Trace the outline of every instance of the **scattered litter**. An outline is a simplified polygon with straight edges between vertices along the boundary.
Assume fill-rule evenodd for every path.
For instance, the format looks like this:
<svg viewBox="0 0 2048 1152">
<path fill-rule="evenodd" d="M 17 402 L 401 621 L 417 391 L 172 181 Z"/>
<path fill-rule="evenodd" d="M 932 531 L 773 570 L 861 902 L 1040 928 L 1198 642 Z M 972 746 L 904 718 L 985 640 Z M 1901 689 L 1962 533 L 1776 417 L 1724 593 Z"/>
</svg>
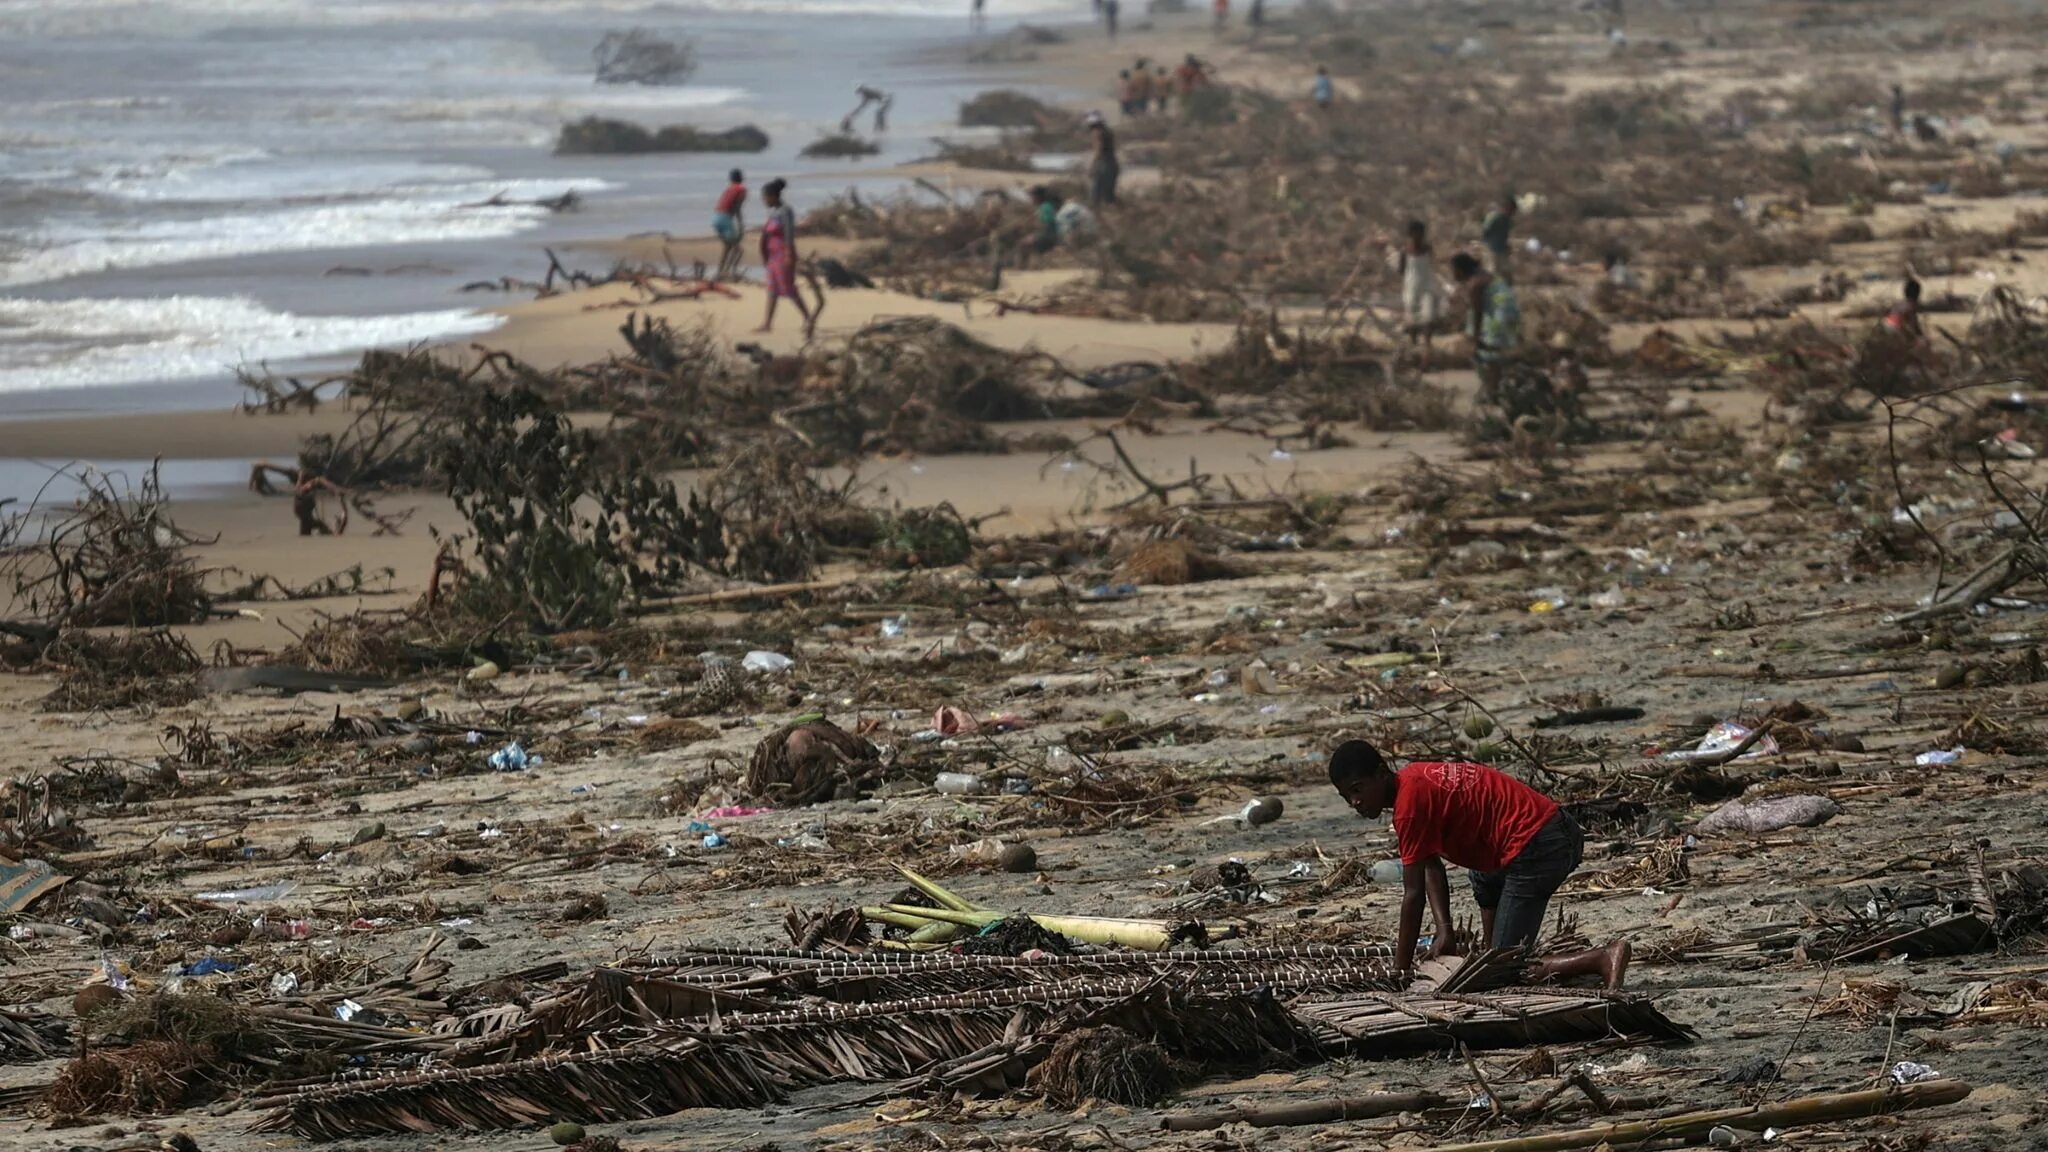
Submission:
<svg viewBox="0 0 2048 1152">
<path fill-rule="evenodd" d="M 195 893 L 195 899 L 212 902 L 256 902 L 280 900 L 297 890 L 297 881 L 284 881 L 274 884 L 238 889 Z"/>
<path fill-rule="evenodd" d="M 272 995 L 281 997 L 293 995 L 299 990 L 300 982 L 295 973 L 287 972 L 280 972 L 273 975 L 269 985 Z"/>
<path fill-rule="evenodd" d="M 1096 601 L 1118 601 L 1136 598 L 1140 594 L 1137 585 L 1130 583 L 1118 583 L 1097 585 L 1087 590 L 1083 596 L 1083 600 Z"/>
<path fill-rule="evenodd" d="M 1916 766 L 1934 766 L 1955 764 L 1960 760 L 1966 751 L 1965 747 L 1959 745 L 1953 748 L 1932 750 L 1918 754 L 1914 761 Z"/>
<path fill-rule="evenodd" d="M 969 773 L 955 772 L 941 772 L 936 775 L 933 782 L 934 789 L 942 793 L 957 795 L 970 795 L 979 794 L 983 789 L 983 783 L 980 777 Z"/>
<path fill-rule="evenodd" d="M 702 844 L 705 849 L 719 849 L 727 846 L 728 840 L 720 833 L 713 831 L 703 836 Z"/>
<path fill-rule="evenodd" d="M 701 819 L 718 819 L 741 818 L 771 813 L 777 810 L 771 807 L 743 805 L 726 805 L 705 810 L 701 815 Z"/>
<path fill-rule="evenodd" d="M 236 962 L 225 960 L 212 956 L 207 956 L 183 968 L 181 975 L 195 977 L 231 973 L 237 970 L 240 965 Z"/>
<path fill-rule="evenodd" d="M 1900 1061 L 1889 1070 L 1888 1077 L 1895 1084 L 1903 1085 L 1919 1083 L 1940 1078 L 1940 1073 L 1931 1066 L 1910 1061 Z"/>
<path fill-rule="evenodd" d="M 793 667 L 795 662 L 792 658 L 771 651 L 761 650 L 754 650 L 746 653 L 741 662 L 741 667 L 747 671 L 765 675 L 779 673 Z"/>
<path fill-rule="evenodd" d="M 534 762 L 519 742 L 514 741 L 489 756 L 487 763 L 493 769 L 502 772 L 522 771 Z"/>
<path fill-rule="evenodd" d="M 1714 757 L 1733 749 L 1750 736 L 1753 729 L 1732 721 L 1722 721 L 1710 728 L 1697 746 L 1690 750 L 1675 750 L 1663 753 L 1658 759 L 1667 762 L 1684 762 Z M 1780 748 L 1774 736 L 1765 735 L 1737 759 L 1750 760 L 1778 754 Z"/>
</svg>

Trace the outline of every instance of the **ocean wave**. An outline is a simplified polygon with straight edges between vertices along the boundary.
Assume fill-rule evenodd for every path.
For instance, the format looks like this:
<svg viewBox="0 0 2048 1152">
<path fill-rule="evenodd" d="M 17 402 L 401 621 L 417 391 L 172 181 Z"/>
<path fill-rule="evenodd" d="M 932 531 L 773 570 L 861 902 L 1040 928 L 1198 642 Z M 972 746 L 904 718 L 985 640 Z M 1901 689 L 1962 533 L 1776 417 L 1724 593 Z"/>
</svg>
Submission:
<svg viewBox="0 0 2048 1152">
<path fill-rule="evenodd" d="M 499 316 L 459 309 L 382 316 L 301 316 L 271 310 L 246 297 L 176 297 L 49 300 L 0 297 L 0 392 L 10 393 L 62 388 L 162 382 L 219 376 L 243 364 L 288 361 L 370 347 L 396 345 L 488 331 L 503 321 Z"/>
<path fill-rule="evenodd" d="M 31 34 L 69 34 L 104 30 L 110 21 L 125 18 L 143 26 L 178 27 L 191 19 L 268 26 L 316 25 L 357 26 L 579 16 L 627 18 L 704 14 L 794 13 L 960 19 L 966 8 L 959 0 L 440 0 L 434 4 L 408 0 L 147 0 L 70 0 L 55 6 L 47 0 L 0 0 L 0 29 Z M 994 0 L 988 12 L 994 17 L 1077 15 L 1084 13 L 1072 0 Z"/>
<path fill-rule="evenodd" d="M 517 234 L 545 220 L 549 210 L 529 203 L 481 204 L 496 195 L 515 202 L 557 196 L 570 188 L 586 192 L 610 187 L 602 180 L 580 179 L 548 182 L 511 180 L 455 186 L 392 187 L 391 198 L 291 206 L 272 210 L 226 213 L 193 219 L 94 221 L 89 226 L 61 225 L 14 240 L 12 258 L 0 266 L 0 285 L 19 286 L 102 272 L 269 253 L 363 247 L 394 244 L 492 239 Z"/>
<path fill-rule="evenodd" d="M 491 171 L 477 166 L 409 161 L 331 161 L 318 157 L 266 157 L 260 161 L 216 164 L 145 163 L 117 166 L 86 178 L 82 184 L 93 192 L 133 201 L 185 203 L 330 199 L 459 184 L 474 187 L 487 183 Z"/>
</svg>

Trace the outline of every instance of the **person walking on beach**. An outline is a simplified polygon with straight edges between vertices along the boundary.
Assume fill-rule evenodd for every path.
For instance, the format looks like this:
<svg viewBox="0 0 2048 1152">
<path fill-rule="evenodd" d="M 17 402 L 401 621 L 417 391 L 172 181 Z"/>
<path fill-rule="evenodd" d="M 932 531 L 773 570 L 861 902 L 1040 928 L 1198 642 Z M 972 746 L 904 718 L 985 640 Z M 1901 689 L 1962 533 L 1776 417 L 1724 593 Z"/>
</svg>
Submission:
<svg viewBox="0 0 2048 1152">
<path fill-rule="evenodd" d="M 1451 257 L 1452 278 L 1459 284 L 1466 331 L 1472 340 L 1474 361 L 1480 377 L 1482 397 L 1491 397 L 1498 383 L 1503 363 L 1512 356 L 1519 343 L 1519 306 L 1512 285 L 1485 271 L 1478 260 L 1468 253 L 1460 252 Z"/>
<path fill-rule="evenodd" d="M 1091 112 L 1086 121 L 1091 140 L 1091 150 L 1088 168 L 1089 178 L 1089 206 L 1099 212 L 1103 207 L 1117 205 L 1117 185 L 1120 175 L 1120 165 L 1117 157 L 1114 134 L 1098 113 Z"/>
<path fill-rule="evenodd" d="M 1120 5 L 1119 0 L 1103 0 L 1102 7 L 1102 14 L 1108 38 L 1113 42 L 1117 36 Z"/>
<path fill-rule="evenodd" d="M 861 83 L 855 90 L 860 103 L 842 120 L 840 127 L 842 134 L 853 134 L 856 119 L 870 106 L 874 107 L 874 130 L 878 135 L 886 130 L 886 120 L 888 112 L 893 103 L 893 95 Z"/>
<path fill-rule="evenodd" d="M 1481 229 L 1481 241 L 1489 256 L 1490 272 L 1500 280 L 1511 280 L 1512 248 L 1512 231 L 1517 217 L 1518 207 L 1515 197 L 1509 194 L 1503 196 L 1497 207 L 1484 218 Z"/>
<path fill-rule="evenodd" d="M 1163 64 L 1154 69 L 1151 91 L 1154 111 L 1163 115 L 1168 111 L 1169 103 L 1172 93 L 1172 79 L 1167 69 Z"/>
<path fill-rule="evenodd" d="M 986 0 L 971 0 L 970 17 L 970 23 L 971 29 L 979 31 L 986 27 Z"/>
<path fill-rule="evenodd" d="M 1213 27 L 1216 34 L 1220 36 L 1226 30 L 1230 9 L 1230 0 L 1213 0 Z"/>
<path fill-rule="evenodd" d="M 1905 134 L 1905 99 L 1902 85 L 1894 82 L 1891 86 L 1890 107 L 1890 123 L 1892 136 L 1903 138 Z"/>
<path fill-rule="evenodd" d="M 1117 96 L 1121 114 L 1127 118 L 1134 116 L 1135 89 L 1130 69 L 1119 71 L 1117 83 Z"/>
<path fill-rule="evenodd" d="M 1422 220 L 1412 220 L 1407 224 L 1405 241 L 1394 253 L 1394 270 L 1400 276 L 1405 329 L 1411 344 L 1421 343 L 1426 357 L 1432 341 L 1433 331 L 1442 311 L 1442 290 L 1434 268 L 1432 248 L 1427 238 L 1427 226 Z"/>
<path fill-rule="evenodd" d="M 1312 85 L 1312 97 L 1318 109 L 1326 111 L 1332 107 L 1335 98 L 1334 85 L 1326 66 L 1318 65 Z"/>
<path fill-rule="evenodd" d="M 1480 946 L 1529 952 L 1536 943 L 1551 897 L 1583 860 L 1584 835 L 1581 827 L 1548 796 L 1489 766 L 1465 762 L 1412 761 L 1396 772 L 1367 741 L 1355 740 L 1339 745 L 1327 763 L 1332 785 L 1357 814 L 1375 820 L 1391 809 L 1393 835 L 1403 868 L 1404 889 L 1393 960 L 1397 970 L 1411 971 L 1418 952 L 1422 914 L 1426 903 L 1437 925 L 1424 959 L 1456 954 L 1446 862 L 1466 868 L 1481 915 Z M 1596 975 L 1610 991 L 1622 988 L 1632 949 L 1625 939 L 1607 946 L 1531 962 L 1529 976 L 1536 981 Z"/>
<path fill-rule="evenodd" d="M 1179 93 L 1184 103 L 1192 92 L 1199 88 L 1207 86 L 1208 79 L 1205 67 L 1193 54 L 1188 54 L 1176 71 Z"/>
<path fill-rule="evenodd" d="M 718 198 L 712 220 L 714 232 L 725 246 L 714 279 L 722 281 L 736 277 L 740 267 L 742 242 L 745 230 L 743 215 L 743 206 L 748 194 L 742 170 L 734 169 L 729 172 L 729 182 Z"/>
<path fill-rule="evenodd" d="M 804 336 L 807 341 L 813 333 L 815 318 L 798 289 L 797 280 L 798 250 L 796 240 L 796 217 L 793 209 L 782 200 L 787 181 L 776 177 L 763 186 L 761 195 L 768 213 L 761 229 L 760 249 L 767 285 L 767 305 L 763 323 L 755 332 L 764 334 L 771 331 L 779 299 L 789 299 L 804 318 Z"/>
<path fill-rule="evenodd" d="M 1145 59 L 1141 58 L 1134 64 L 1132 71 L 1132 114 L 1142 116 L 1149 112 L 1153 96 L 1152 73 Z"/>
</svg>

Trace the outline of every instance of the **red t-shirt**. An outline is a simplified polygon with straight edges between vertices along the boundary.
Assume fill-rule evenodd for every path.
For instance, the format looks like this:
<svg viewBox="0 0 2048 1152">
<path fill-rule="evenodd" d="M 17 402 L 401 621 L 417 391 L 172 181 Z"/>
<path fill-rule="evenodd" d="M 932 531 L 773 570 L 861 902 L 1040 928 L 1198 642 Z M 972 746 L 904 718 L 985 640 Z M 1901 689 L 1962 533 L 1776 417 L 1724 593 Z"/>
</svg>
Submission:
<svg viewBox="0 0 2048 1152">
<path fill-rule="evenodd" d="M 729 184 L 719 197 L 716 207 L 717 212 L 730 215 L 737 211 L 746 198 L 748 189 L 742 184 Z"/>
<path fill-rule="evenodd" d="M 1400 770 L 1392 817 L 1400 857 L 1405 866 L 1435 857 L 1474 871 L 1495 873 L 1504 869 L 1559 810 L 1558 805 L 1538 791 L 1490 767 L 1472 763 L 1418 761 Z"/>
</svg>

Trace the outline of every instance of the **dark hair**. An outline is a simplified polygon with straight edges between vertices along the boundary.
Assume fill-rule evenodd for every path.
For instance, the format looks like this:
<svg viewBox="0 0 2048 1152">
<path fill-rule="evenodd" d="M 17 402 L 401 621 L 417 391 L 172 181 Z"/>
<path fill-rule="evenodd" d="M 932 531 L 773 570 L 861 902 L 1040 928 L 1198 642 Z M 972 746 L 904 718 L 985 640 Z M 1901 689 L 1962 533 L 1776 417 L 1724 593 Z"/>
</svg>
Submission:
<svg viewBox="0 0 2048 1152">
<path fill-rule="evenodd" d="M 1130 72 L 1127 68 L 1119 71 L 1119 78 L 1129 78 Z"/>
<path fill-rule="evenodd" d="M 1452 256 L 1450 264 L 1454 278 L 1461 281 L 1469 278 L 1477 273 L 1480 269 L 1479 261 L 1469 253 L 1459 252 Z"/>
<path fill-rule="evenodd" d="M 780 177 L 769 180 L 762 188 L 763 195 L 780 195 L 787 187 L 787 181 Z"/>
<path fill-rule="evenodd" d="M 1499 205 L 1504 209 L 1510 212 L 1515 212 L 1518 208 L 1518 203 L 1515 196 L 1511 192 L 1503 195 Z"/>
<path fill-rule="evenodd" d="M 1331 755 L 1328 765 L 1328 773 L 1331 784 L 1341 790 L 1355 783 L 1382 775 L 1388 770 L 1384 759 L 1374 746 L 1364 740 L 1351 740 L 1340 745 Z"/>
<path fill-rule="evenodd" d="M 729 181 L 732 183 L 742 183 L 744 180 L 743 172 L 736 168 L 729 171 Z"/>
<path fill-rule="evenodd" d="M 1917 279 L 1910 276 L 1904 282 L 1904 295 L 1907 300 L 1916 302 L 1921 298 L 1922 290 L 1922 285 Z"/>
<path fill-rule="evenodd" d="M 1406 224 L 1406 230 L 1409 236 L 1420 239 L 1426 236 L 1427 226 L 1423 220 L 1413 219 Z"/>
</svg>

